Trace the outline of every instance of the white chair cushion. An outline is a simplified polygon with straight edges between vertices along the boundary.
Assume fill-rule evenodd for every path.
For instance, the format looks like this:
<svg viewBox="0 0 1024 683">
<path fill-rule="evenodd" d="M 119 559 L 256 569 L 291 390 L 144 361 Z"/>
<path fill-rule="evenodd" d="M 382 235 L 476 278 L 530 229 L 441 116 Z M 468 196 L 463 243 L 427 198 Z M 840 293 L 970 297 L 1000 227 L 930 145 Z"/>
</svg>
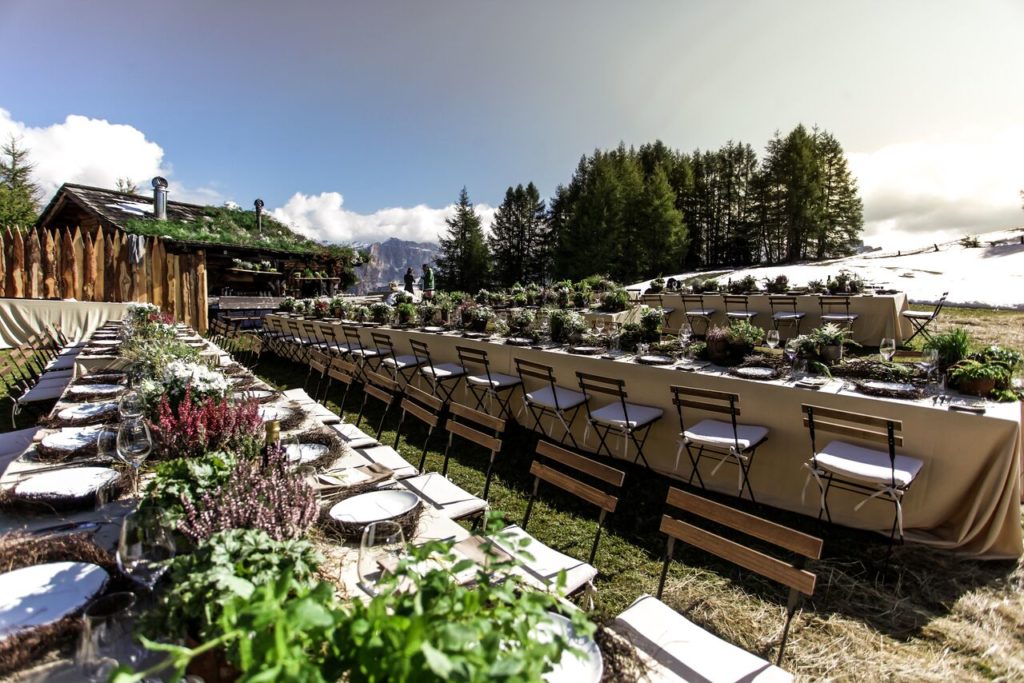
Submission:
<svg viewBox="0 0 1024 683">
<path fill-rule="evenodd" d="M 629 419 L 629 428 L 634 429 L 649 424 L 662 417 L 663 413 L 662 409 L 648 406 L 627 403 L 624 411 L 622 401 L 617 401 L 592 411 L 590 416 L 595 420 L 602 423 L 620 426 L 625 425 L 627 414 Z"/>
<path fill-rule="evenodd" d="M 37 387 L 49 387 L 58 386 L 62 388 L 66 387 L 71 381 L 71 377 L 50 377 L 44 374 L 39 379 L 34 386 Z"/>
<path fill-rule="evenodd" d="M 479 513 L 487 508 L 486 501 L 462 489 L 439 473 L 433 472 L 401 480 L 400 485 L 413 492 L 423 500 L 425 504 L 437 510 L 444 516 L 450 519 L 457 519 Z"/>
<path fill-rule="evenodd" d="M 363 348 L 350 348 L 349 351 L 352 355 L 364 358 L 372 358 L 376 357 L 380 355 L 378 351 L 374 349 Z"/>
<path fill-rule="evenodd" d="M 821 321 L 839 321 L 841 322 L 857 320 L 859 314 L 845 314 L 829 313 L 821 316 Z"/>
<path fill-rule="evenodd" d="M 716 309 L 710 308 L 708 309 L 690 309 L 686 310 L 686 316 L 711 317 L 716 311 Z"/>
<path fill-rule="evenodd" d="M 442 364 L 424 365 L 419 371 L 427 376 L 432 376 L 439 380 L 449 379 L 455 377 L 461 376 L 465 374 L 465 369 L 460 365 L 453 363 L 440 363 Z"/>
<path fill-rule="evenodd" d="M 919 311 L 910 310 L 902 312 L 903 316 L 908 318 L 925 319 L 931 318 L 933 316 L 933 312 L 927 311 Z"/>
<path fill-rule="evenodd" d="M 332 427 L 349 447 L 354 449 L 371 447 L 379 445 L 376 439 L 368 435 L 351 423 L 339 423 Z"/>
<path fill-rule="evenodd" d="M 380 445 L 362 449 L 356 449 L 356 452 L 370 462 L 380 464 L 390 469 L 394 472 L 395 479 L 402 479 L 411 477 L 418 474 L 418 470 L 409 463 L 393 448 L 389 446 Z"/>
<path fill-rule="evenodd" d="M 741 451 L 745 451 L 758 444 L 766 437 L 769 431 L 766 427 L 761 426 L 737 424 L 736 435 L 739 439 L 735 439 L 731 423 L 712 419 L 704 419 L 684 432 L 684 436 L 694 443 L 726 449 L 738 444 Z"/>
<path fill-rule="evenodd" d="M 488 375 L 467 375 L 467 382 L 472 384 L 485 386 L 489 384 L 496 389 L 508 388 L 521 384 L 521 378 L 499 373 L 490 373 L 490 378 L 488 381 Z"/>
<path fill-rule="evenodd" d="M 49 401 L 58 399 L 64 392 L 66 385 L 48 385 L 40 386 L 36 385 L 17 400 L 20 403 L 28 403 Z"/>
<path fill-rule="evenodd" d="M 501 533 L 509 538 L 508 543 L 499 536 L 490 537 L 502 550 L 518 558 L 521 563 L 526 566 L 527 570 L 520 572 L 530 583 L 552 585 L 557 579 L 558 572 L 562 570 L 566 571 L 566 591 L 572 594 L 594 579 L 597 574 L 596 568 L 589 564 L 557 551 L 537 540 L 516 524 L 505 528 Z M 530 560 L 523 557 L 518 549 L 514 547 L 516 543 L 525 538 L 531 541 L 523 550 L 531 555 L 534 559 Z"/>
<path fill-rule="evenodd" d="M 863 447 L 841 441 L 832 441 L 817 454 L 815 459 L 819 468 L 852 480 L 882 486 L 891 483 L 893 473 L 888 452 Z M 910 484 L 923 467 L 923 461 L 910 457 L 897 454 L 895 460 L 895 481 L 898 486 L 906 486 Z"/>
<path fill-rule="evenodd" d="M 526 394 L 527 401 L 533 403 L 549 408 L 553 409 L 557 407 L 563 409 L 570 409 L 582 404 L 586 401 L 586 397 L 583 393 L 565 388 L 556 385 L 553 392 L 551 386 L 546 386 L 542 388 Z"/>
<path fill-rule="evenodd" d="M 421 365 L 423 362 L 413 355 L 399 355 L 394 357 L 389 356 L 382 361 L 382 364 L 391 367 L 399 369 Z"/>
<path fill-rule="evenodd" d="M 772 318 L 778 320 L 783 319 L 796 319 L 805 317 L 805 313 L 801 312 L 778 312 L 773 314 Z"/>
<path fill-rule="evenodd" d="M 699 681 L 713 683 L 757 682 L 761 683 L 793 681 L 792 675 L 761 658 L 721 639 L 693 623 L 657 599 L 648 595 L 639 598 L 614 620 L 612 628 L 629 641 L 644 655 L 654 661 L 654 671 L 649 672 L 650 680 L 665 681 Z"/>
<path fill-rule="evenodd" d="M 730 318 L 745 319 L 751 319 L 759 314 L 756 312 L 750 312 L 734 311 L 732 312 L 727 312 L 726 316 Z"/>
</svg>

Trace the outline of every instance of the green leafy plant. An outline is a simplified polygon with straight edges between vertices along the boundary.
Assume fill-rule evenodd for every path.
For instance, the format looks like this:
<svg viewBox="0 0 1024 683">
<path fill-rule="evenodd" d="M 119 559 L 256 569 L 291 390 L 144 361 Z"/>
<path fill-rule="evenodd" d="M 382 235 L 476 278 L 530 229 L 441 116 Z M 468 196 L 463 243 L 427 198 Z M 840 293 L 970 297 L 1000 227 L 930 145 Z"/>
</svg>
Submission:
<svg viewBox="0 0 1024 683">
<path fill-rule="evenodd" d="M 773 279 L 769 278 L 765 278 L 764 282 L 766 291 L 771 294 L 781 294 L 787 292 L 789 288 L 789 279 L 785 274 L 780 274 Z"/>
<path fill-rule="evenodd" d="M 599 309 L 603 312 L 619 312 L 625 310 L 629 307 L 630 299 L 629 293 L 624 288 L 613 288 L 606 292 L 602 295 Z"/>
<path fill-rule="evenodd" d="M 972 342 L 969 332 L 963 328 L 955 328 L 946 332 L 935 334 L 925 342 L 924 347 L 928 349 L 935 349 L 939 355 L 939 368 L 945 370 L 971 355 Z"/>
<path fill-rule="evenodd" d="M 764 341 L 764 331 L 760 328 L 745 320 L 738 320 L 731 323 L 728 329 L 728 340 L 731 345 L 745 349 L 748 351 Z"/>
<path fill-rule="evenodd" d="M 841 270 L 833 279 L 831 276 L 826 284 L 827 291 L 832 294 L 857 294 L 863 291 L 864 287 L 864 282 L 862 278 L 848 270 Z"/>
<path fill-rule="evenodd" d="M 806 288 L 809 293 L 823 294 L 828 292 L 828 288 L 825 282 L 819 279 L 817 279 L 808 281 Z"/>
<path fill-rule="evenodd" d="M 486 289 L 480 289 L 474 298 L 476 303 L 482 305 L 486 305 L 490 303 L 490 299 L 491 293 Z"/>
<path fill-rule="evenodd" d="M 827 323 L 809 332 L 807 336 L 819 346 L 837 346 L 856 343 L 851 340 L 852 332 L 849 328 L 841 326 L 835 323 Z"/>
<path fill-rule="evenodd" d="M 575 343 L 588 328 L 582 315 L 573 311 L 557 309 L 551 311 L 549 315 L 550 333 L 553 341 L 557 343 Z"/>
<path fill-rule="evenodd" d="M 163 511 L 164 519 L 168 526 L 176 526 L 184 515 L 183 501 L 187 500 L 195 503 L 205 491 L 219 488 L 228 480 L 237 461 L 236 457 L 229 453 L 218 451 L 193 457 L 172 459 L 157 464 L 152 478 L 146 488 L 139 508 L 155 508 Z"/>
<path fill-rule="evenodd" d="M 645 306 L 641 309 L 640 320 L 639 321 L 642 339 L 643 343 L 653 343 L 659 340 L 662 327 L 664 323 L 664 312 L 659 308 L 650 308 Z"/>
<path fill-rule="evenodd" d="M 591 303 L 592 291 L 589 285 L 584 282 L 579 282 L 573 289 L 572 297 L 573 305 L 579 309 L 589 308 Z"/>
<path fill-rule="evenodd" d="M 509 334 L 514 336 L 525 337 L 530 337 L 534 334 L 535 316 L 531 310 L 521 310 L 515 312 L 509 319 Z"/>
<path fill-rule="evenodd" d="M 642 340 L 642 334 L 639 323 L 627 323 L 623 325 L 619 335 L 619 345 L 621 350 L 631 352 L 636 351 L 638 345 Z"/>
<path fill-rule="evenodd" d="M 490 321 L 494 320 L 496 316 L 494 310 L 487 306 L 476 306 L 471 309 L 469 325 L 472 330 L 479 332 L 485 332 Z"/>
<path fill-rule="evenodd" d="M 369 312 L 372 321 L 378 323 L 386 323 L 391 320 L 393 312 L 393 308 L 388 304 L 381 302 L 377 302 L 370 305 Z"/>
<path fill-rule="evenodd" d="M 690 292 L 697 294 L 720 291 L 720 285 L 717 280 L 712 278 L 712 279 L 695 280 L 690 286 Z"/>
<path fill-rule="evenodd" d="M 662 293 L 665 289 L 665 279 L 660 276 L 652 280 L 647 290 L 647 293 Z"/>
<path fill-rule="evenodd" d="M 417 314 L 417 309 L 415 305 L 411 303 L 399 303 L 396 308 L 399 324 L 409 324 Z"/>
<path fill-rule="evenodd" d="M 758 291 L 758 282 L 756 277 L 752 275 L 747 275 L 742 278 L 729 282 L 727 288 L 730 293 L 735 294 L 743 294 L 747 292 L 754 292 Z"/>
</svg>

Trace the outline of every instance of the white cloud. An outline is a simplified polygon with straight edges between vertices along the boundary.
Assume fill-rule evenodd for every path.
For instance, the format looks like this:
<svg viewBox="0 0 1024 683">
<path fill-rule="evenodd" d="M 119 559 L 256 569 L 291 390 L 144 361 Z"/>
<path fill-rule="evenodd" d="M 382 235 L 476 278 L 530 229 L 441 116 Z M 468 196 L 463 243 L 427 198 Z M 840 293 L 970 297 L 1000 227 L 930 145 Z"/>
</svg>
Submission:
<svg viewBox="0 0 1024 683">
<path fill-rule="evenodd" d="M 1019 192 L 1024 186 L 1024 126 L 996 132 L 967 131 L 954 138 L 941 141 L 918 141 L 891 145 L 869 153 L 848 154 L 851 169 L 858 179 L 865 210 L 865 242 L 892 249 L 947 240 L 968 233 L 977 233 L 1024 224 Z"/>
<path fill-rule="evenodd" d="M 273 211 L 274 217 L 310 238 L 332 242 L 370 242 L 383 241 L 392 237 L 420 242 L 435 242 L 448 229 L 444 221 L 454 213 L 454 204 L 440 209 L 419 205 L 409 208 L 385 208 L 370 214 L 361 214 L 345 209 L 343 196 L 337 192 L 326 192 L 315 195 L 308 195 L 296 192 L 284 206 Z M 474 206 L 482 219 L 485 230 L 489 229 L 495 209 L 485 204 L 478 204 Z"/>
<path fill-rule="evenodd" d="M 113 188 L 118 177 L 129 177 L 138 184 L 140 193 L 149 192 L 149 180 L 156 175 L 171 177 L 174 171 L 164 160 L 164 151 L 160 145 L 146 138 L 145 134 L 132 126 L 71 114 L 62 122 L 43 127 L 32 127 L 13 119 L 9 112 L 0 107 L 0 140 L 6 141 L 11 135 L 21 139 L 21 145 L 29 151 L 29 161 L 35 165 L 34 179 L 43 192 L 43 202 L 48 201 L 60 185 L 66 182 Z M 202 203 L 219 203 L 224 200 L 220 193 L 210 188 L 190 188 L 171 179 L 169 190 L 173 199 Z"/>
</svg>

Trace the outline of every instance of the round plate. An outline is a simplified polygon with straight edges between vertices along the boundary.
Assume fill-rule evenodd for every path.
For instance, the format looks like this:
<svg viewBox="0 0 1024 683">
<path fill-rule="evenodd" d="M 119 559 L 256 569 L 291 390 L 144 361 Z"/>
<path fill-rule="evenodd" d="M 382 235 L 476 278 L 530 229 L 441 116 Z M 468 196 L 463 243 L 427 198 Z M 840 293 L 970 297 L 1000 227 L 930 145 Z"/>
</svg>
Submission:
<svg viewBox="0 0 1024 683">
<path fill-rule="evenodd" d="M 275 391 L 261 390 L 245 390 L 234 393 L 233 397 L 239 400 L 250 400 L 254 399 L 261 402 L 269 400 L 273 398 L 277 395 Z"/>
<path fill-rule="evenodd" d="M 123 385 L 113 384 L 86 384 L 82 385 L 76 385 L 69 388 L 69 396 L 84 395 L 93 395 L 97 396 L 104 395 L 108 395 L 112 396 L 122 392 L 127 388 Z"/>
<path fill-rule="evenodd" d="M 105 403 L 90 403 L 77 405 L 65 408 L 56 415 L 58 419 L 66 421 L 76 421 L 90 419 L 103 415 L 117 413 L 119 404 L 111 402 Z"/>
<path fill-rule="evenodd" d="M 897 393 L 913 393 L 917 390 L 913 385 L 908 383 L 890 382 L 875 380 L 866 380 L 856 383 L 863 388 L 870 390 Z"/>
<path fill-rule="evenodd" d="M 107 571 L 95 564 L 71 562 L 56 562 L 26 567 L 0 575 L 0 641 L 23 630 L 53 623 L 82 608 L 103 589 L 108 579 Z"/>
<path fill-rule="evenodd" d="M 557 614 L 549 614 L 551 621 L 539 624 L 532 634 L 535 639 L 542 642 L 550 641 L 557 634 L 565 636 L 573 647 L 581 652 L 564 651 L 561 658 L 550 671 L 543 675 L 543 680 L 549 683 L 599 683 L 603 673 L 603 661 L 601 653 L 593 638 L 576 635 L 568 618 Z"/>
<path fill-rule="evenodd" d="M 24 479 L 14 489 L 15 496 L 32 499 L 39 498 L 56 499 L 67 498 L 74 499 L 87 497 L 118 479 L 119 473 L 113 469 L 102 467 L 71 467 L 64 469 L 47 471 Z"/>
<path fill-rule="evenodd" d="M 467 331 L 462 334 L 463 338 L 474 339 L 481 339 L 489 337 L 488 333 L 481 332 Z"/>
<path fill-rule="evenodd" d="M 64 428 L 46 435 L 41 441 L 42 446 L 51 450 L 72 452 L 91 445 L 96 441 L 98 433 L 102 430 L 102 426 L 91 426 L 89 427 L 74 427 Z M 94 405 L 113 405 L 116 411 L 116 404 L 87 404 L 87 406 L 79 406 L 75 408 L 82 408 Z"/>
<path fill-rule="evenodd" d="M 440 333 L 444 332 L 444 328 L 437 326 L 428 326 L 422 328 L 422 332 L 435 333 Z"/>
<path fill-rule="evenodd" d="M 533 340 L 529 338 L 513 337 L 506 339 L 506 345 L 518 346 L 530 346 L 533 344 Z"/>
<path fill-rule="evenodd" d="M 636 359 L 640 364 L 655 365 L 669 365 L 675 363 L 675 359 L 669 356 L 661 355 L 643 355 L 645 356 L 640 356 Z"/>
<path fill-rule="evenodd" d="M 282 421 L 291 416 L 293 411 L 289 408 L 280 406 L 264 406 L 259 409 L 261 419 L 265 422 L 274 421 L 272 420 Z"/>
<path fill-rule="evenodd" d="M 772 368 L 764 367 L 742 367 L 736 368 L 733 371 L 737 376 L 751 379 L 766 380 L 774 378 L 776 373 Z"/>
<path fill-rule="evenodd" d="M 605 348 L 596 346 L 573 346 L 575 347 L 570 347 L 569 352 L 580 355 L 595 355 L 603 352 Z"/>
<path fill-rule="evenodd" d="M 328 513 L 332 518 L 341 522 L 353 524 L 364 524 L 396 518 L 415 508 L 419 503 L 419 499 L 413 492 L 398 490 L 385 490 L 366 493 L 351 497 L 336 504 Z"/>
<path fill-rule="evenodd" d="M 329 452 L 329 447 L 323 444 L 311 443 L 302 443 L 298 444 L 288 444 L 284 449 L 290 463 L 301 464 L 313 461 Z"/>
</svg>

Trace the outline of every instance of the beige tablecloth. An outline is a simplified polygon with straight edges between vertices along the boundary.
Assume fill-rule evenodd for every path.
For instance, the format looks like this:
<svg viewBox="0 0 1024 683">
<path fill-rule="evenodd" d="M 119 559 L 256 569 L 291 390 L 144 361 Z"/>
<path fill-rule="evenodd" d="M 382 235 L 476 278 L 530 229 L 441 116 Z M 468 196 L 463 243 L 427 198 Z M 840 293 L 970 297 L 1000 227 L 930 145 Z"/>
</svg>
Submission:
<svg viewBox="0 0 1024 683">
<path fill-rule="evenodd" d="M 1023 551 L 1021 523 L 1021 403 L 990 404 L 985 415 L 957 413 L 932 405 L 931 401 L 911 402 L 874 398 L 847 392 L 827 393 L 721 375 L 689 373 L 673 369 L 467 340 L 460 337 L 401 330 L 383 330 L 392 336 L 397 354 L 410 353 L 409 337 L 425 340 L 436 362 L 457 362 L 456 344 L 487 350 L 492 372 L 515 374 L 514 356 L 553 366 L 559 385 L 577 389 L 576 370 L 625 380 L 630 401 L 662 408 L 664 415 L 653 427 L 644 452 L 654 470 L 685 481 L 691 473 L 685 452 L 677 462 L 679 423 L 668 387 L 678 385 L 734 392 L 741 396 L 742 422 L 769 427 L 769 440 L 758 449 L 750 473 L 750 481 L 759 503 L 816 516 L 818 512 L 818 491 L 803 465 L 811 453 L 809 437 L 802 423 L 801 404 L 807 403 L 903 420 L 905 446 L 901 452 L 924 460 L 923 470 L 903 500 L 904 526 L 908 540 L 988 558 L 1017 558 Z M 888 533 L 894 514 L 890 504 L 873 500 L 855 512 L 854 505 L 862 499 L 839 491 L 830 494 L 829 503 L 835 523 Z M 702 476 L 710 489 L 733 493 L 738 489 L 735 467 L 725 464 L 714 477 L 702 462 Z M 578 441 L 583 438 L 585 421 L 582 414 L 573 426 Z M 592 431 L 585 448 L 593 451 L 598 443 Z M 613 444 L 617 457 L 621 457 L 621 440 L 617 437 Z M 372 345 L 368 331 L 363 330 L 363 344 Z M 533 426 L 525 413 L 520 422 Z M 523 404 L 517 396 L 514 407 Z"/>
<path fill-rule="evenodd" d="M 892 295 L 850 296 L 850 313 L 858 315 L 852 326 L 854 341 L 865 346 L 877 346 L 883 337 L 893 337 L 898 345 L 913 333 L 910 323 L 900 314 L 909 307 L 905 292 Z M 797 296 L 797 311 L 806 314 L 800 325 L 800 332 L 805 333 L 820 325 L 821 310 L 818 295 Z M 751 322 L 760 327 L 770 330 L 772 322 L 772 311 L 768 295 L 749 295 L 748 310 L 759 314 Z M 685 316 L 680 294 L 663 294 L 663 305 L 674 309 L 669 320 L 669 329 L 676 329 L 684 323 Z M 713 324 L 726 325 L 725 307 L 722 295 L 715 294 L 704 296 L 704 307 L 717 310 L 712 319 Z M 829 312 L 844 312 L 837 308 Z M 784 335 L 789 332 L 783 328 Z"/>
<path fill-rule="evenodd" d="M 119 320 L 124 316 L 128 303 L 83 302 L 2 298 L 0 302 L 0 349 L 24 344 L 30 335 L 40 333 L 56 324 L 71 341 L 80 341 L 88 337 L 107 320 Z"/>
</svg>

